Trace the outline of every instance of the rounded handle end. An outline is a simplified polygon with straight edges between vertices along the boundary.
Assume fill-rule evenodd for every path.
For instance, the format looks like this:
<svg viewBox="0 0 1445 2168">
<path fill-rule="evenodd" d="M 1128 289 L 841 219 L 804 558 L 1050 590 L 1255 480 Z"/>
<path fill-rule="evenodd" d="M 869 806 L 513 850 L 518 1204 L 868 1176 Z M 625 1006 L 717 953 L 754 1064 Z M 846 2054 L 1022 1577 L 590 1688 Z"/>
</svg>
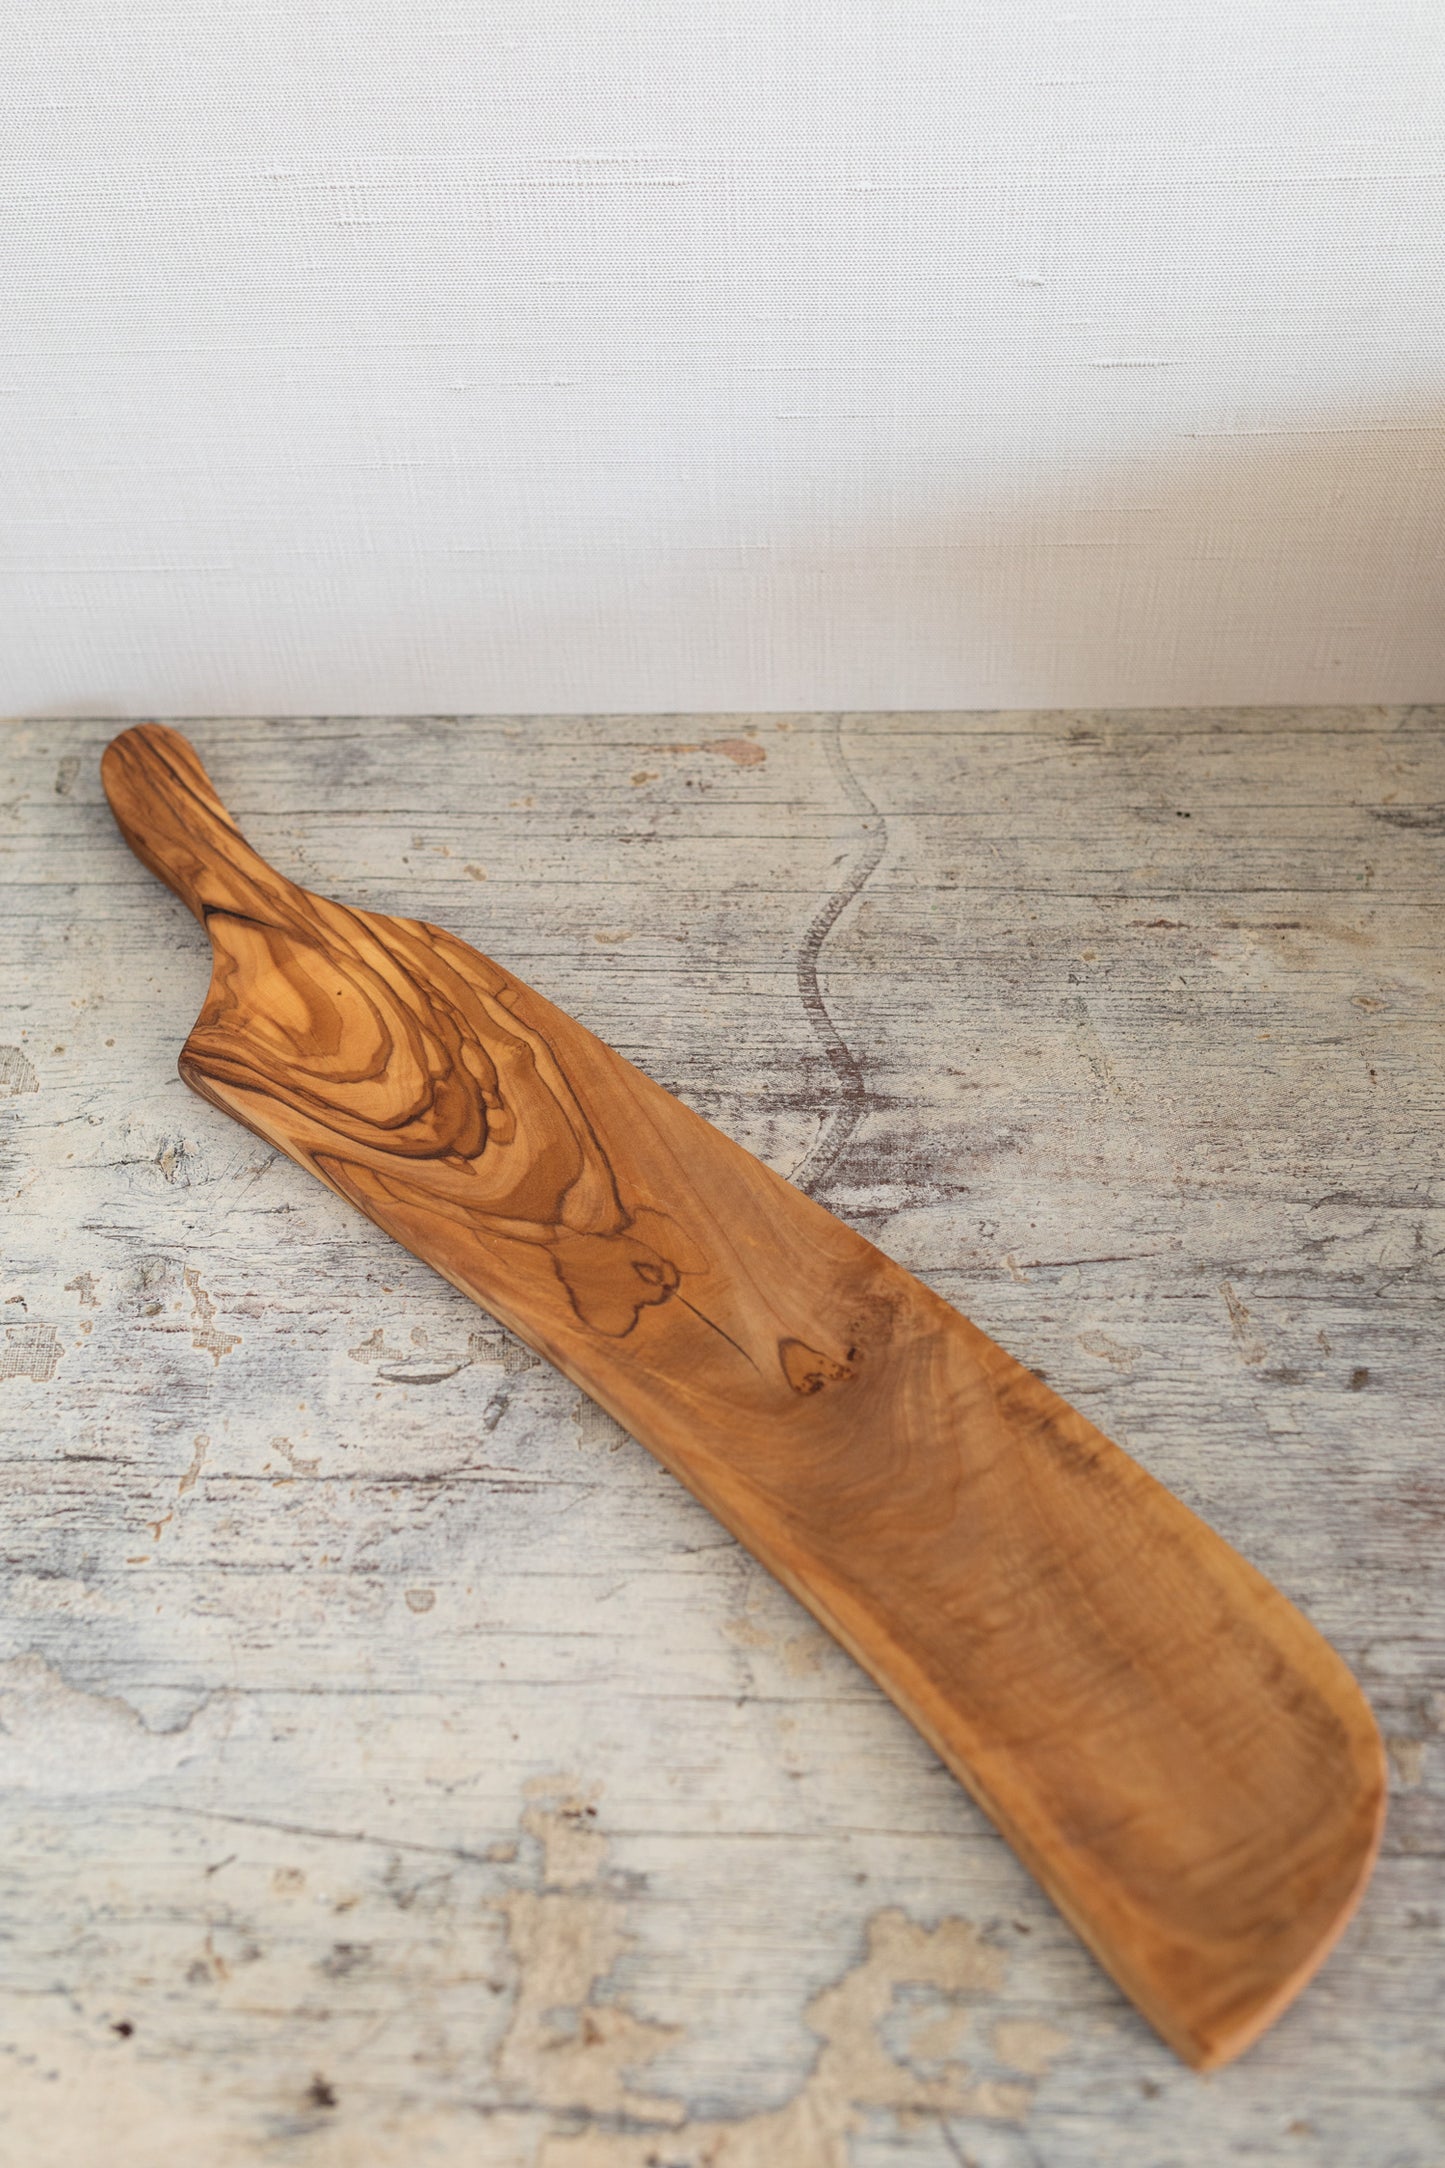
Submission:
<svg viewBox="0 0 1445 2168">
<path fill-rule="evenodd" d="M 248 909 L 256 894 L 258 875 L 272 891 L 291 886 L 257 858 L 223 805 L 195 749 L 181 733 L 162 723 L 144 723 L 125 730 L 110 743 L 100 761 L 102 782 L 115 819 L 132 851 L 203 921 L 211 910 Z"/>
</svg>

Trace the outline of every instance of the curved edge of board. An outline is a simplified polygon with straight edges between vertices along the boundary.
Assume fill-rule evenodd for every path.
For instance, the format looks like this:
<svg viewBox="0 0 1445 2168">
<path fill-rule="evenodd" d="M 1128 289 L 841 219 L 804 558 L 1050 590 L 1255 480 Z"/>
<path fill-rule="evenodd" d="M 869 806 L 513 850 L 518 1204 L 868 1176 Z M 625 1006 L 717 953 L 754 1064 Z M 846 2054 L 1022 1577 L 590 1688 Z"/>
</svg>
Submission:
<svg viewBox="0 0 1445 2168">
<path fill-rule="evenodd" d="M 1173 1952 L 1163 1965 L 1148 1960 L 1149 1940 L 1133 1922 L 1121 1921 L 1121 1932 L 1103 1935 L 1098 1918 L 1079 1905 L 1070 1879 L 1060 1873 L 1055 1847 L 1039 1847 L 1026 1823 L 950 1746 L 924 1705 L 915 1702 L 892 1681 L 885 1688 L 1004 1837 L 1103 1968 L 1166 2043 L 1189 2066 L 1201 2072 L 1219 2070 L 1243 2056 L 1306 1989 L 1330 1957 L 1355 1916 L 1377 1862 L 1387 1816 L 1388 1766 L 1383 1741 L 1366 1697 L 1343 1659 L 1319 1636 L 1334 1682 L 1333 1712 L 1347 1722 L 1356 1789 L 1339 1803 L 1346 1831 L 1336 1830 L 1332 1870 L 1325 1895 L 1313 1906 L 1311 1938 L 1281 1963 L 1266 1959 L 1221 2013 L 1213 1979 L 1202 1970 L 1188 1988 L 1181 1981 Z M 873 1669 L 840 1620 L 826 1619 L 830 1630 L 866 1670 Z"/>
</svg>

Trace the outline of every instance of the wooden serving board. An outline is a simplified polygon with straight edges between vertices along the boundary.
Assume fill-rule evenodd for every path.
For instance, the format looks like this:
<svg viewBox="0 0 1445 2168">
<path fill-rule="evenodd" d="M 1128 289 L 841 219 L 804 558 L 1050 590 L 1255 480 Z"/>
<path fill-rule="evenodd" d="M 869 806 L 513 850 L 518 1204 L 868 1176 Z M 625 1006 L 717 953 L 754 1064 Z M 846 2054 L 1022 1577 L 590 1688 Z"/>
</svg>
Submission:
<svg viewBox="0 0 1445 2168">
<path fill-rule="evenodd" d="M 104 755 L 104 785 L 126 840 L 207 926 L 215 955 L 210 992 L 179 1061 L 189 1085 L 309 1169 L 555 1363 L 647 1445 L 779 1577 L 894 1698 L 992 1818 L 1121 1986 L 1182 2056 L 1202 2068 L 1239 2054 L 1299 1990 L 1336 1940 L 1370 1873 L 1383 1819 L 1384 1761 L 1373 1717 L 1345 1665 L 1280 1593 L 1067 1403 L 918 1281 L 509 974 L 436 926 L 347 909 L 296 887 L 264 863 L 237 832 L 186 740 L 149 724 L 118 737 Z"/>
</svg>

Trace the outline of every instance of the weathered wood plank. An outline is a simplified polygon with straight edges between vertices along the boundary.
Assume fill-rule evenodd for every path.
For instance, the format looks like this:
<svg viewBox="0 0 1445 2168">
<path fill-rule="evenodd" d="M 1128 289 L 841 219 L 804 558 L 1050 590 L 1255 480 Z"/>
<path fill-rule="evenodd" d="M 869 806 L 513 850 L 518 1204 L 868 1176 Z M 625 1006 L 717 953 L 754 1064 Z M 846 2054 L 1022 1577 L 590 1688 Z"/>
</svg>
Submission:
<svg viewBox="0 0 1445 2168">
<path fill-rule="evenodd" d="M 518 720 L 187 725 L 240 818 L 282 869 L 363 904 L 420 910 L 489 950 L 786 1172 L 812 1154 L 843 1103 L 847 1135 L 818 1192 L 1058 1385 L 1280 1583 L 1357 1666 L 1392 1738 L 1397 1794 L 1367 1909 L 1318 1983 L 1242 2066 L 1194 2080 L 1158 2049 L 900 1717 L 648 1459 L 432 1277 L 181 1088 L 173 1065 L 207 976 L 201 937 L 121 846 L 97 789 L 102 722 L 14 724 L 0 740 L 1 1197 L 0 1450 L 7 1480 L 2 1988 L 13 2068 L 0 2100 L 0 2160 L 149 2165 L 174 2145 L 210 2162 L 639 2164 L 864 2168 L 1309 2161 L 1421 2168 L 1439 2159 L 1440 1856 L 1445 1847 L 1445 1629 L 1439 1583 L 1438 1359 L 1441 911 L 1445 714 L 1350 710 L 1314 714 Z M 866 855 L 877 816 L 888 848 L 818 948 L 818 988 L 857 1073 L 839 1074 L 800 995 L 796 962 L 820 907 Z"/>
</svg>

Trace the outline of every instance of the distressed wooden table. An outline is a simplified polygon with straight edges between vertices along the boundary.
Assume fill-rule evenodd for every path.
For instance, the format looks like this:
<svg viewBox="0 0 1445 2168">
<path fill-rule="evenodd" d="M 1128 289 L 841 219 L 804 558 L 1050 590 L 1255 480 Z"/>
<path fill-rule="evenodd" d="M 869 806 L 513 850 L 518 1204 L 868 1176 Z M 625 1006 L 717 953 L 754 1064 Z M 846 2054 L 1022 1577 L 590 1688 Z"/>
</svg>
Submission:
<svg viewBox="0 0 1445 2168">
<path fill-rule="evenodd" d="M 292 1166 L 184 1091 L 173 1065 L 206 983 L 204 937 L 121 845 L 98 789 L 102 721 L 0 725 L 0 1195 L 4 1200 L 0 1429 L 5 1486 L 0 1722 L 0 2162 L 9 2168 L 150 2168 L 171 2160 L 355 2168 L 1211 2168 L 1223 2161 L 1433 2168 L 1441 2161 L 1445 1670 L 1438 1319 L 1445 709 L 1322 712 L 186 723 L 229 803 L 277 867 L 339 898 L 436 919 L 498 957 L 921 1274 L 1077 1402 L 1282 1585 L 1357 1667 L 1387 1732 L 1396 1787 L 1382 1861 L 1360 1916 L 1318 1982 L 1245 2062 L 1209 2080 L 1186 2073 L 1146 2031 L 907 1723 L 686 1495 L 577 1392 Z"/>
</svg>

